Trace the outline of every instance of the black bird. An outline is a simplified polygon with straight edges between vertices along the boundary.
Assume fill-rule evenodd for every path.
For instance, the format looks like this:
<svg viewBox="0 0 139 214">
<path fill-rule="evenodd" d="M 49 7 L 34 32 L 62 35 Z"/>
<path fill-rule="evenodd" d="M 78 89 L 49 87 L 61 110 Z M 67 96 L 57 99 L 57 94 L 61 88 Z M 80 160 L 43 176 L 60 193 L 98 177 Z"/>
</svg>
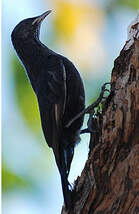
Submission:
<svg viewBox="0 0 139 214">
<path fill-rule="evenodd" d="M 50 10 L 41 15 L 36 17 L 26 19 L 20 22 L 14 29 L 11 35 L 13 45 L 15 49 L 17 54 L 22 62 L 24 66 L 28 76 L 33 89 L 37 97 L 39 106 L 42 127 L 45 138 L 48 144 L 53 150 L 55 158 L 61 177 L 62 186 L 64 199 L 67 210 L 71 208 L 71 192 L 70 185 L 68 181 L 68 177 L 76 143 L 79 142 L 80 129 L 83 123 L 83 119 L 84 115 L 82 115 L 70 125 L 71 126 L 66 127 L 69 121 L 85 109 L 85 97 L 83 84 L 80 76 L 77 70 L 73 64 L 68 59 L 61 55 L 56 53 L 40 42 L 39 38 L 40 30 L 40 26 L 45 17 L 52 11 Z"/>
</svg>

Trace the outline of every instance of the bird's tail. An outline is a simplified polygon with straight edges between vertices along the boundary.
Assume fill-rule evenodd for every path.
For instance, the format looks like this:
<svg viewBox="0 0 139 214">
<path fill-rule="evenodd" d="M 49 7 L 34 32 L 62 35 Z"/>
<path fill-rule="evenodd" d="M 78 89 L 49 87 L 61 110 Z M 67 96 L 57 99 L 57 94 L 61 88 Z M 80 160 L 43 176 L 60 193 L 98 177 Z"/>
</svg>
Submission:
<svg viewBox="0 0 139 214">
<path fill-rule="evenodd" d="M 71 152 L 69 148 L 66 148 L 66 149 L 62 147 L 63 148 L 60 148 L 61 164 L 60 170 L 61 180 L 63 193 L 65 205 L 67 210 L 69 210 L 71 207 L 71 194 L 70 185 L 68 181 L 68 176 L 70 168 L 71 161 L 73 156 L 73 152 Z"/>
<path fill-rule="evenodd" d="M 61 174 L 61 180 L 63 193 L 65 205 L 67 210 L 69 210 L 71 207 L 71 190 L 69 188 L 69 184 L 68 179 L 64 176 L 66 175 Z"/>
</svg>

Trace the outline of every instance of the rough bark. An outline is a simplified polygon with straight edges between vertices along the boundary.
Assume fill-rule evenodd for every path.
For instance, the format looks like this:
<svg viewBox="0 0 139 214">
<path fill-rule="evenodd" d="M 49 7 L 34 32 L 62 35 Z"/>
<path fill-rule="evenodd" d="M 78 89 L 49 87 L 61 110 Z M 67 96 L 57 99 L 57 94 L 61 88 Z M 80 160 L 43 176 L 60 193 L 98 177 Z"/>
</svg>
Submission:
<svg viewBox="0 0 139 214">
<path fill-rule="evenodd" d="M 130 26 L 128 36 L 128 40 L 116 60 L 115 60 L 111 78 L 112 91 L 103 104 L 103 112 L 97 116 L 97 123 L 99 127 L 99 133 L 92 134 L 90 142 L 90 149 L 89 156 L 81 175 L 75 182 L 75 186 L 72 195 L 72 200 L 73 204 L 71 209 L 68 213 L 71 214 L 135 214 L 139 213 L 139 16 Z M 67 213 L 63 207 L 62 214 Z"/>
</svg>

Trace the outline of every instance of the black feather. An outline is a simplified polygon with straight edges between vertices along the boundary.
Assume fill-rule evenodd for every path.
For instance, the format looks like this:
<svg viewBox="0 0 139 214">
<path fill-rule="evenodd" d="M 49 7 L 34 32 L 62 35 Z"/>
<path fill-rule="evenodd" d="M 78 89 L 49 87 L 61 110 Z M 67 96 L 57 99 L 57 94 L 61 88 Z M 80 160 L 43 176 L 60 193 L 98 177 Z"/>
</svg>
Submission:
<svg viewBox="0 0 139 214">
<path fill-rule="evenodd" d="M 40 16 L 32 18 L 26 19 L 19 23 L 15 28 L 12 33 L 12 42 L 15 49 L 26 70 L 28 76 L 33 89 L 37 97 L 39 106 L 40 113 L 43 132 L 47 143 L 53 150 L 58 168 L 61 176 L 62 185 L 65 204 L 68 210 L 71 206 L 71 191 L 69 187 L 68 177 L 73 156 L 74 152 L 74 147 L 79 139 L 80 128 L 81 128 L 83 121 L 83 116 L 77 119 L 70 127 L 66 128 L 65 126 L 68 122 L 85 108 L 85 98 L 83 84 L 79 74 L 73 63 L 63 56 L 58 54 L 51 50 L 39 41 L 39 35 L 40 25 L 43 19 L 48 15 L 48 11 Z"/>
</svg>

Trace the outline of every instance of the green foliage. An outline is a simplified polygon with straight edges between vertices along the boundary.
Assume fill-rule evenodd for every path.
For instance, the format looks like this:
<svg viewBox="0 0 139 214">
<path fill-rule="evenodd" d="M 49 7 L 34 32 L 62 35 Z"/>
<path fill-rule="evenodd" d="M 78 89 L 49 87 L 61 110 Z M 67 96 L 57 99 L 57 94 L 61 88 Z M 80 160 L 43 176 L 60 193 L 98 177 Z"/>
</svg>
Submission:
<svg viewBox="0 0 139 214">
<path fill-rule="evenodd" d="M 17 103 L 22 114 L 27 124 L 34 132 L 38 131 L 40 124 L 40 119 L 38 106 L 37 101 L 37 99 L 34 93 L 28 80 L 23 67 L 17 58 L 14 57 L 12 60 L 12 71 L 14 82 L 16 99 Z"/>
<path fill-rule="evenodd" d="M 137 0 L 113 0 L 108 4 L 107 5 L 107 12 L 109 12 L 113 13 L 113 11 L 117 8 L 127 8 L 135 10 L 138 10 L 139 6 L 139 1 Z"/>
<path fill-rule="evenodd" d="M 29 188 L 31 185 L 31 183 L 25 179 L 24 179 L 21 177 L 17 175 L 11 171 L 9 170 L 4 166 L 2 166 L 2 191 L 5 192 L 9 191 L 9 189 L 22 188 Z"/>
<path fill-rule="evenodd" d="M 128 6 L 129 8 L 136 9 L 136 11 L 139 7 L 139 1 L 137 0 L 118 0 L 117 2 L 119 5 Z"/>
</svg>

